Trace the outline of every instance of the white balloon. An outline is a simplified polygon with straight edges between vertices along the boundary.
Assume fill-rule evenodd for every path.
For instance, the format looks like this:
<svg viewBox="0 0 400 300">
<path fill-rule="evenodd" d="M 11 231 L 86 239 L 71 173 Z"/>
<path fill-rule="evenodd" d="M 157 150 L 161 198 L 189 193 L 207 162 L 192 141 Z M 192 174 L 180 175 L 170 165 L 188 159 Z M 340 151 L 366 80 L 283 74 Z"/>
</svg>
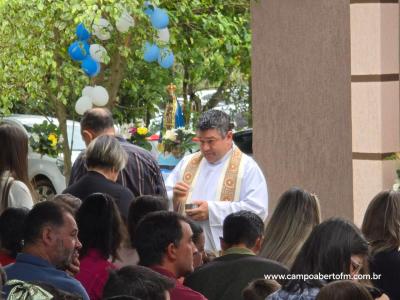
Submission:
<svg viewBox="0 0 400 300">
<path fill-rule="evenodd" d="M 99 31 L 101 32 L 94 32 L 93 34 L 101 40 L 104 41 L 110 39 L 111 35 L 110 32 L 103 32 Z"/>
<path fill-rule="evenodd" d="M 163 42 L 169 42 L 170 36 L 170 34 L 168 28 L 163 28 L 165 29 L 158 30 L 158 39 Z"/>
<path fill-rule="evenodd" d="M 124 11 L 116 22 L 116 27 L 118 31 L 122 32 L 126 32 L 130 29 L 129 28 L 134 26 L 135 24 L 133 17 L 126 11 Z"/>
<path fill-rule="evenodd" d="M 110 23 L 106 19 L 102 18 L 99 19 L 94 22 L 92 29 L 93 34 L 99 38 L 101 40 L 108 40 L 111 36 L 110 32 L 112 29 L 112 27 Z"/>
<path fill-rule="evenodd" d="M 92 91 L 91 93 L 92 97 L 92 101 L 94 105 L 99 106 L 103 106 L 107 104 L 109 99 L 109 95 L 107 91 L 104 87 L 100 86 L 95 86 Z"/>
<path fill-rule="evenodd" d="M 128 31 L 130 27 L 129 23 L 126 22 L 122 19 L 118 19 L 116 23 L 116 27 L 118 31 L 124 33 Z"/>
<path fill-rule="evenodd" d="M 107 52 L 105 48 L 102 46 L 98 44 L 92 44 L 89 49 L 90 55 L 94 60 L 100 63 L 104 63 L 105 61 L 105 57 L 107 56 Z"/>
<path fill-rule="evenodd" d="M 93 87 L 91 86 L 85 86 L 83 90 L 82 91 L 82 96 L 86 96 L 90 98 L 91 98 L 91 93 L 93 89 Z"/>
<path fill-rule="evenodd" d="M 92 108 L 93 106 L 91 98 L 87 96 L 81 96 L 77 101 L 75 105 L 75 110 L 79 115 L 83 115 L 87 110 Z"/>
<path fill-rule="evenodd" d="M 130 24 L 131 27 L 135 26 L 135 22 L 133 17 L 125 10 L 122 14 L 121 17 L 123 19 Z"/>
</svg>

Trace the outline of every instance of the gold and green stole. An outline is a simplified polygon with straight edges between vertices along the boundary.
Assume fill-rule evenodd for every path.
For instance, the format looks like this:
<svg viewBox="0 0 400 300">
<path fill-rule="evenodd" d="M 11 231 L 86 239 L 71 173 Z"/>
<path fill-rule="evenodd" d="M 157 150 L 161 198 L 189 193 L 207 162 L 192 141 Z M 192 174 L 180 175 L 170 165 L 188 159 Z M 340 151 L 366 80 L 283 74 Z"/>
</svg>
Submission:
<svg viewBox="0 0 400 300">
<path fill-rule="evenodd" d="M 224 162 L 223 173 L 225 174 L 219 179 L 217 190 L 217 194 L 220 201 L 235 201 L 239 200 L 241 183 L 243 173 L 242 158 L 243 154 L 237 146 L 233 146 L 231 157 Z M 184 169 L 182 180 L 191 187 L 196 184 L 200 166 L 205 160 L 200 151 L 191 158 Z M 185 201 L 188 203 L 192 202 L 191 197 L 193 188 L 191 188 Z M 184 205 L 181 205 L 180 212 L 183 213 Z"/>
</svg>

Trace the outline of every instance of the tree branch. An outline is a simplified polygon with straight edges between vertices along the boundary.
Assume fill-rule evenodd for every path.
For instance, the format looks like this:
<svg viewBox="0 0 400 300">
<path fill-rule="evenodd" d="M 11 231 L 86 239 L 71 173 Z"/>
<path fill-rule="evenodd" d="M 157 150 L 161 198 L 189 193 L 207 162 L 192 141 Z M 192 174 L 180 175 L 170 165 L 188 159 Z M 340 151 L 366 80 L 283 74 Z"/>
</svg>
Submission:
<svg viewBox="0 0 400 300">
<path fill-rule="evenodd" d="M 202 111 L 206 111 L 211 109 L 215 107 L 220 101 L 224 100 L 223 97 L 222 97 L 227 85 L 227 81 L 222 81 L 220 85 L 217 89 L 217 90 L 212 96 L 209 100 L 204 106 L 202 110 Z"/>
</svg>

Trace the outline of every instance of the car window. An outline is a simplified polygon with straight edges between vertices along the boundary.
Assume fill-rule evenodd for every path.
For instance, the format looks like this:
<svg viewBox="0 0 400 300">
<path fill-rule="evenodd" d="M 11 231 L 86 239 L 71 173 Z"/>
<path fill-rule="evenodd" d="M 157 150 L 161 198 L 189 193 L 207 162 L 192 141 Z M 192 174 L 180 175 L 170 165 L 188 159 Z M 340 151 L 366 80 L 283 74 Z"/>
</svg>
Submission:
<svg viewBox="0 0 400 300">
<path fill-rule="evenodd" d="M 74 124 L 76 125 L 71 124 L 67 126 L 68 138 L 69 143 L 71 144 L 72 142 L 72 150 L 78 151 L 83 150 L 86 148 L 85 144 L 82 138 L 80 131 L 80 127 L 79 123 Z"/>
<path fill-rule="evenodd" d="M 76 151 L 80 151 L 85 149 L 86 147 L 81 135 L 80 130 L 80 124 L 76 122 L 74 125 L 72 124 L 67 125 L 68 140 L 70 145 L 72 144 L 72 149 L 70 150 Z M 34 125 L 28 124 L 23 124 L 23 125 L 28 132 L 29 133 L 33 132 L 32 131 L 32 126 Z"/>
<path fill-rule="evenodd" d="M 235 143 L 239 148 L 240 150 L 246 154 L 252 155 L 251 154 L 253 153 L 252 144 L 252 130 L 245 130 L 247 131 L 237 132 L 233 135 L 233 139 Z"/>
</svg>

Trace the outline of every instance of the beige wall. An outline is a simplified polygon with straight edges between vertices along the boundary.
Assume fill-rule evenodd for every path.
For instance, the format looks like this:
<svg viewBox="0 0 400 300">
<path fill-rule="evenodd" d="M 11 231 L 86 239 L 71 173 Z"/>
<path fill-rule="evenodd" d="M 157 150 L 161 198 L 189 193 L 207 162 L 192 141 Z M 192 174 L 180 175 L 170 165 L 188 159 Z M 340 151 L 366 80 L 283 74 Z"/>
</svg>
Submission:
<svg viewBox="0 0 400 300">
<path fill-rule="evenodd" d="M 384 159 L 392 153 L 399 151 L 400 138 L 399 103 L 399 1 L 349 0 L 306 0 L 264 0 L 252 4 L 253 53 L 252 58 L 254 145 L 255 156 L 267 176 L 270 200 L 270 210 L 274 209 L 278 196 L 293 184 L 317 193 L 320 197 L 324 217 L 335 215 L 351 218 L 360 224 L 367 205 L 374 195 L 383 189 L 389 189 L 394 181 L 397 162 Z"/>
<path fill-rule="evenodd" d="M 322 204 L 324 216 L 340 215 L 353 218 L 352 189 L 352 159 L 350 61 L 350 14 L 348 0 L 301 0 L 270 0 L 260 1 L 252 6 L 253 51 L 252 58 L 254 146 L 255 155 L 267 177 L 270 200 L 270 208 L 273 208 L 280 194 L 291 186 L 298 185 L 318 194 Z"/>
<path fill-rule="evenodd" d="M 379 191 L 391 188 L 394 182 L 395 170 L 398 166 L 397 162 L 384 159 L 392 153 L 399 151 L 400 138 L 399 111 L 399 3 L 351 3 L 350 8 L 351 40 L 352 105 L 353 171 L 353 190 L 355 222 L 361 224 L 364 213 L 370 201 Z"/>
</svg>

